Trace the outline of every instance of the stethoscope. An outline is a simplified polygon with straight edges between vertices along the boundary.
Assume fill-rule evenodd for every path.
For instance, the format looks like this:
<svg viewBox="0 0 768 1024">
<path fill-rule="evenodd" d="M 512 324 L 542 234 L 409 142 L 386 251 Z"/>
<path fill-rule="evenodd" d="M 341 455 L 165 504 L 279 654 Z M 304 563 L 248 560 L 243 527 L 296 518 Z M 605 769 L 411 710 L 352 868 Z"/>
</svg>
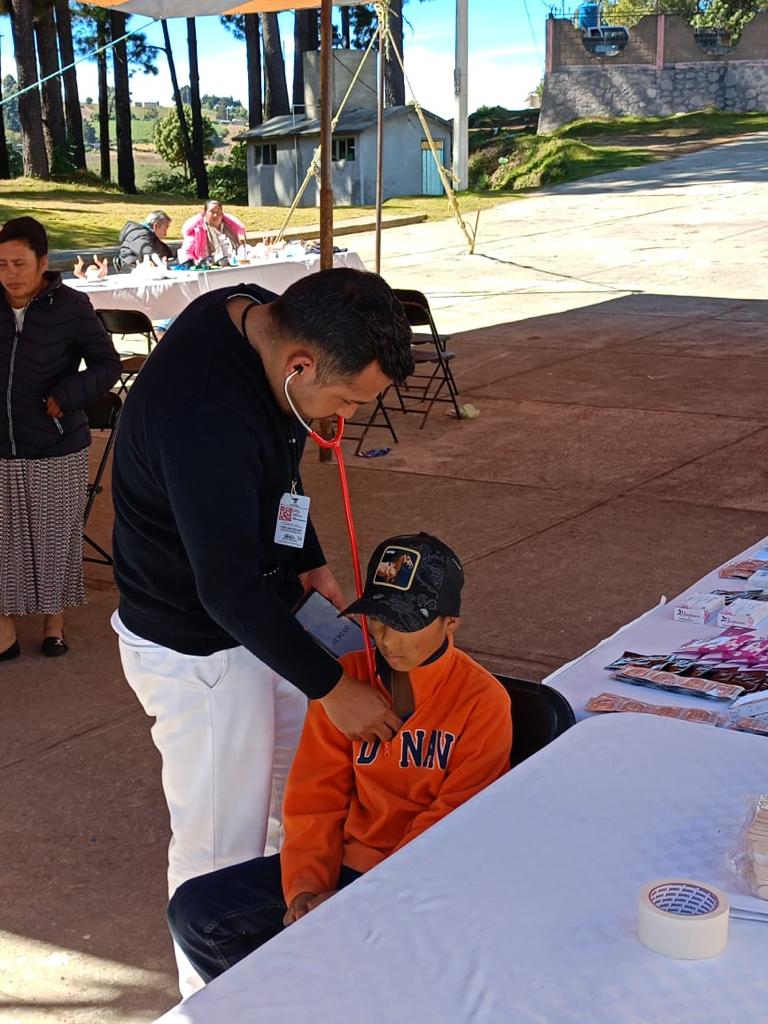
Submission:
<svg viewBox="0 0 768 1024">
<path fill-rule="evenodd" d="M 356 532 L 352 512 L 348 481 L 341 443 L 343 439 L 345 419 L 338 415 L 335 434 L 329 439 L 323 437 L 306 422 L 295 405 L 289 391 L 289 383 L 303 372 L 303 367 L 296 367 L 284 380 L 284 393 L 288 404 L 294 416 L 307 432 L 309 436 L 321 449 L 333 451 L 337 465 L 353 567 L 356 592 L 359 599 L 363 596 L 363 584 Z M 366 617 L 360 614 L 360 621 L 363 632 L 367 667 L 371 683 L 377 683 L 377 672 L 373 645 L 369 634 Z"/>
</svg>

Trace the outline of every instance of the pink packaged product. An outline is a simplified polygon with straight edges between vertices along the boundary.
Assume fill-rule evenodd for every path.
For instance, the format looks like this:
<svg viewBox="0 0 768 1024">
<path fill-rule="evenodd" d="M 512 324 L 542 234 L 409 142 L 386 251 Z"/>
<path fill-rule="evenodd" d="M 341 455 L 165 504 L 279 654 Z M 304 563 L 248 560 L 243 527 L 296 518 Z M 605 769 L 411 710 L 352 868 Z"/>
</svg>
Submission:
<svg viewBox="0 0 768 1024">
<path fill-rule="evenodd" d="M 768 637 L 757 635 L 754 630 L 741 627 L 731 627 L 726 629 L 716 637 L 695 639 L 682 644 L 675 653 L 715 663 L 724 663 L 752 669 L 768 669 Z"/>
</svg>

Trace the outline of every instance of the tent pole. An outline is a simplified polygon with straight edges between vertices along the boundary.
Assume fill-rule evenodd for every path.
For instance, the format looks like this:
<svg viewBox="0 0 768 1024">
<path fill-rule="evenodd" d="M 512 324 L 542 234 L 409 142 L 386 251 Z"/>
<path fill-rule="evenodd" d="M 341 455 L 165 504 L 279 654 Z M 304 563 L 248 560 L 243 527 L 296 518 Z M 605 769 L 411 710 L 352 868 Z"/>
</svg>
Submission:
<svg viewBox="0 0 768 1024">
<path fill-rule="evenodd" d="M 321 9 L 320 80 L 321 102 L 320 204 L 320 269 L 330 269 L 333 265 L 333 197 L 332 174 L 332 110 L 333 104 L 332 91 L 332 0 L 322 0 Z"/>
<path fill-rule="evenodd" d="M 378 64 L 377 113 L 377 163 L 376 186 L 375 269 L 376 274 L 381 274 L 381 245 L 382 223 L 383 189 L 383 159 L 384 125 L 385 73 L 385 34 L 380 24 Z"/>
<path fill-rule="evenodd" d="M 332 87 L 332 0 L 321 0 L 320 70 L 321 114 L 320 123 L 320 270 L 333 268 L 333 197 L 332 174 L 332 110 L 333 106 Z M 319 433 L 326 438 L 333 436 L 333 427 L 330 419 L 321 419 L 318 427 Z M 320 448 L 319 457 L 321 462 L 332 462 L 331 450 Z"/>
</svg>

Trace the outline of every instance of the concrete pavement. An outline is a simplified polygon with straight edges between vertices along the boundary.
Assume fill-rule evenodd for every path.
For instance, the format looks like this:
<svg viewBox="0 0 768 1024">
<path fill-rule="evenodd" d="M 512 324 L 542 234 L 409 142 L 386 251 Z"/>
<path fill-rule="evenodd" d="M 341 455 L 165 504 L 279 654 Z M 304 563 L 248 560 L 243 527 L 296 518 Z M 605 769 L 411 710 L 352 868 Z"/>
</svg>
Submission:
<svg viewBox="0 0 768 1024">
<path fill-rule="evenodd" d="M 768 302 L 764 301 L 768 139 L 757 137 L 664 163 L 581 182 L 500 206 L 481 215 L 477 255 L 468 257 L 462 234 L 450 221 L 394 229 L 384 234 L 384 273 L 393 285 L 419 287 L 429 294 L 440 330 L 451 331 L 462 398 L 480 408 L 480 419 L 457 423 L 436 410 L 422 432 L 412 418 L 397 420 L 402 442 L 384 459 L 351 460 L 350 478 L 363 549 L 397 529 L 429 528 L 454 543 L 468 565 L 462 643 L 489 666 L 536 679 L 768 531 L 768 492 L 764 466 L 768 419 L 764 380 L 768 364 Z M 116 600 L 108 569 L 89 567 L 90 607 L 69 617 L 70 656 L 53 663 L 34 653 L 38 623 L 23 624 L 24 659 L 0 667 L 5 709 L 2 726 L 2 882 L 7 896 L 0 914 L 0 1020 L 38 1024 L 144 1024 L 174 1001 L 173 967 L 163 920 L 166 817 L 159 785 L 159 763 L 145 719 L 121 677 L 107 618 Z M 334 470 L 309 452 L 302 472 L 329 560 L 350 583 Z M 109 538 L 110 506 L 103 495 L 92 528 L 98 540 Z M 373 237 L 360 235 L 353 244 L 372 267 Z"/>
</svg>

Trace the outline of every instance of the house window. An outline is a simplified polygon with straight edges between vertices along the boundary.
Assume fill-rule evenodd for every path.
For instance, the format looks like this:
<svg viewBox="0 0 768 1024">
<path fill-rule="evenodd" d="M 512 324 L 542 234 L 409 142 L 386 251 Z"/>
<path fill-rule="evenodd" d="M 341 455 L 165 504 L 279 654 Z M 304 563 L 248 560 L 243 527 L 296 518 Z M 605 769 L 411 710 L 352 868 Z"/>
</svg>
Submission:
<svg viewBox="0 0 768 1024">
<path fill-rule="evenodd" d="M 255 165 L 277 165 L 277 148 L 276 144 L 263 144 L 254 146 L 254 161 Z"/>
<path fill-rule="evenodd" d="M 332 162 L 338 162 L 347 160 L 349 161 L 355 161 L 355 137 L 347 137 L 333 138 L 332 143 Z"/>
</svg>

